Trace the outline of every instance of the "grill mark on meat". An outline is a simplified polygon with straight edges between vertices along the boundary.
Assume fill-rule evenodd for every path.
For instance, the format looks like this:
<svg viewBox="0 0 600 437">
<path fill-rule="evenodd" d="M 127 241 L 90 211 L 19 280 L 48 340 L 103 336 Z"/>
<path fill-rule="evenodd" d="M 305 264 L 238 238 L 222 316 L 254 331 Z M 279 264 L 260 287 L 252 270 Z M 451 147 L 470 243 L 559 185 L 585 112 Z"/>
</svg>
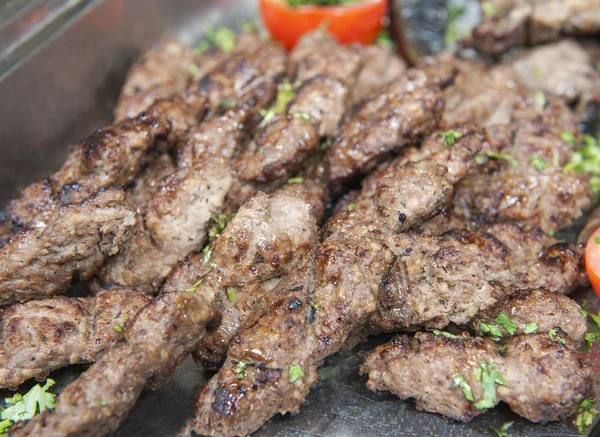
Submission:
<svg viewBox="0 0 600 437">
<path fill-rule="evenodd" d="M 124 202 L 124 194 L 120 189 L 108 188 L 77 204 L 61 206 L 52 223 L 46 227 L 23 230 L 13 236 L 11 240 L 0 252 L 0 305 L 4 305 L 49 297 L 64 292 L 74 277 L 80 280 L 89 279 L 108 257 L 121 251 L 130 238 L 135 220 L 135 215 Z"/>
<path fill-rule="evenodd" d="M 467 400 L 461 388 L 455 384 L 453 378 L 457 375 L 463 376 L 471 388 L 475 399 L 483 399 L 482 383 L 476 380 L 475 374 L 483 360 L 493 366 L 505 380 L 506 385 L 495 385 L 498 401 L 505 401 L 514 412 L 534 422 L 545 422 L 565 419 L 575 413 L 578 405 L 586 397 L 593 397 L 593 386 L 594 378 L 589 358 L 577 350 L 569 340 L 562 344 L 551 339 L 546 335 L 529 335 L 512 337 L 503 342 L 507 349 L 501 354 L 495 343 L 488 338 L 449 339 L 441 335 L 420 332 L 412 339 L 406 336 L 397 337 L 387 344 L 378 347 L 368 355 L 360 371 L 369 375 L 368 388 L 374 391 L 387 389 L 402 399 L 416 398 L 418 409 L 439 413 L 466 422 L 487 409 L 476 409 L 473 402 Z"/>
<path fill-rule="evenodd" d="M 9 308 L 0 311 L 0 342 L 2 346 L 0 354 L 0 388 L 14 388 L 30 378 L 43 379 L 53 370 L 70 364 L 93 362 L 107 348 L 114 344 L 122 335 L 113 326 L 127 327 L 138 311 L 151 301 L 146 296 L 132 289 L 115 287 L 109 290 L 103 290 L 94 297 L 84 298 L 72 298 L 60 297 L 14 305 Z"/>
<path fill-rule="evenodd" d="M 8 206 L 6 212 L 6 219 L 12 221 L 15 231 L 22 228 L 48 225 L 61 205 L 79 202 L 97 192 L 101 187 L 130 183 L 138 172 L 148 151 L 162 141 L 170 131 L 169 125 L 159 117 L 148 114 L 142 114 L 136 118 L 124 121 L 116 125 L 100 129 L 76 146 L 69 155 L 64 165 L 47 180 L 37 182 L 24 189 Z"/>
<path fill-rule="evenodd" d="M 211 261 L 216 266 L 203 277 L 203 282 L 192 288 L 189 282 L 185 292 L 181 288 L 162 293 L 150 304 L 142 309 L 125 333 L 125 339 L 109 350 L 77 380 L 64 389 L 57 399 L 56 411 L 42 413 L 24 424 L 14 427 L 11 432 L 15 435 L 61 435 L 68 434 L 103 435 L 121 424 L 145 387 L 155 387 L 165 382 L 185 357 L 195 349 L 204 334 L 205 328 L 216 316 L 213 305 L 217 296 L 226 294 L 226 288 L 255 285 L 276 279 L 305 261 L 314 247 L 302 240 L 306 236 L 316 243 L 316 229 L 314 224 L 312 230 L 301 228 L 302 235 L 290 235 L 289 222 L 277 223 L 270 221 L 262 224 L 284 239 L 291 237 L 296 240 L 297 248 L 281 247 L 287 252 L 277 257 L 281 262 L 254 264 L 263 249 L 259 235 L 250 235 L 251 229 L 244 230 L 248 215 L 258 217 L 251 209 L 259 207 L 264 210 L 263 204 L 270 197 L 260 194 L 256 201 L 244 207 L 227 226 L 214 245 Z M 307 203 L 301 208 L 294 208 L 286 213 L 298 214 L 300 210 L 310 217 L 311 205 Z M 239 238 L 248 238 L 247 251 L 240 258 L 239 247 Z M 282 193 L 282 201 L 286 198 L 296 203 L 301 198 Z M 253 265 L 256 269 L 253 276 L 241 273 L 250 271 Z"/>
<path fill-rule="evenodd" d="M 412 73 L 412 74 L 388 86 L 386 90 L 363 103 L 362 105 L 341 130 L 339 135 L 327 152 L 330 168 L 332 184 L 339 184 L 352 177 L 370 170 L 388 154 L 405 146 L 414 144 L 434 129 L 442 116 L 445 104 L 437 87 L 437 75 L 430 80 L 436 85 L 429 86 L 428 78 L 421 80 L 426 74 L 424 70 Z M 415 75 L 417 80 L 412 80 Z"/>
</svg>

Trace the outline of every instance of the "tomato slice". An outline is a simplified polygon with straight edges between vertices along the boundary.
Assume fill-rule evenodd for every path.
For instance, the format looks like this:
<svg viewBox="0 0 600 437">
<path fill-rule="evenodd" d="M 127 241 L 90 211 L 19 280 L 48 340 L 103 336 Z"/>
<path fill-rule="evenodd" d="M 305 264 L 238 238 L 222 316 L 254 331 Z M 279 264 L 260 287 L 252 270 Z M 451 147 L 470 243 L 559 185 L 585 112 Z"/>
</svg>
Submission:
<svg viewBox="0 0 600 437">
<path fill-rule="evenodd" d="M 600 228 L 598 228 L 591 236 L 588 241 L 585 250 L 585 260 L 586 268 L 590 282 L 596 294 L 600 297 Z"/>
<path fill-rule="evenodd" d="M 290 51 L 302 35 L 318 28 L 321 24 L 326 23 L 328 31 L 334 35 L 339 42 L 343 44 L 356 42 L 364 44 L 371 43 L 377 36 L 382 24 L 382 19 L 386 12 L 387 0 L 365 0 L 361 2 L 346 5 L 330 6 L 301 5 L 296 7 L 290 7 L 286 0 L 259 0 L 259 7 L 261 16 L 266 27 L 274 39 L 278 40 Z"/>
</svg>

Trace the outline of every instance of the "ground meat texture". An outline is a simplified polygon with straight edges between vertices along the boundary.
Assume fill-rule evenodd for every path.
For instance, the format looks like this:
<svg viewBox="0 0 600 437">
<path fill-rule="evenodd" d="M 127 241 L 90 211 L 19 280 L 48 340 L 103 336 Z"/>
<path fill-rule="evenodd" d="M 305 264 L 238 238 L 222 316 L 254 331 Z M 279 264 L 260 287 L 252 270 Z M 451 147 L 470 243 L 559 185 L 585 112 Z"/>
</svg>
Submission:
<svg viewBox="0 0 600 437">
<path fill-rule="evenodd" d="M 317 378 L 316 370 L 326 356 L 340 349 L 354 326 L 365 320 L 376 308 L 378 287 L 389 270 L 394 259 L 392 253 L 381 244 L 371 240 L 353 242 L 331 239 L 321 245 L 316 256 L 316 272 L 313 263 L 298 269 L 277 287 L 281 292 L 281 297 L 257 323 L 238 334 L 230 346 L 228 357 L 219 373 L 211 379 L 199 396 L 196 406 L 196 418 L 188 423 L 182 435 L 212 435 L 216 437 L 250 434 L 276 413 L 297 412 L 309 390 L 311 385 Z M 292 366 L 304 374 L 297 379 L 289 378 Z M 245 364 L 243 377 L 239 377 L 235 370 L 241 361 Z"/>
<path fill-rule="evenodd" d="M 401 97 L 396 93 L 385 93 L 368 100 L 364 104 L 341 130 L 337 138 L 327 151 L 327 155 L 330 165 L 332 183 L 337 184 L 370 170 L 391 152 L 406 146 L 415 144 L 419 139 L 428 134 L 435 128 L 441 117 L 444 105 L 440 92 L 434 89 L 422 88 Z"/>
<path fill-rule="evenodd" d="M 594 34 L 600 31 L 600 2 L 593 0 L 583 2 L 576 0 L 508 0 L 494 0 L 490 3 L 493 14 L 485 15 L 483 21 L 473 30 L 472 35 L 466 42 L 482 53 L 494 56 L 499 55 L 516 46 L 527 44 L 535 45 L 556 40 L 563 34 L 572 35 Z"/>
<path fill-rule="evenodd" d="M 6 211 L 6 220 L 10 220 L 15 228 L 42 226 L 47 225 L 61 205 L 79 202 L 97 192 L 101 187 L 113 185 L 127 184 L 132 182 L 144 163 L 148 151 L 160 145 L 170 131 L 170 125 L 160 117 L 142 113 L 138 118 L 124 121 L 115 125 L 100 129 L 84 140 L 70 152 L 64 165 L 46 180 L 35 183 L 26 188 L 13 200 L 9 204 Z"/>
<path fill-rule="evenodd" d="M 59 297 L 14 305 L 9 308 L 0 311 L 0 342 L 2 346 L 0 354 L 0 388 L 14 388 L 30 378 L 43 379 L 53 370 L 71 364 L 93 362 L 107 349 L 122 337 L 122 333 L 141 309 L 151 301 L 147 296 L 129 288 L 115 287 L 109 290 L 103 290 L 94 297 L 80 298 Z"/>
<path fill-rule="evenodd" d="M 405 73 L 407 66 L 404 60 L 394 53 L 392 49 L 382 44 L 374 44 L 362 47 L 361 54 L 363 67 L 352 90 L 352 103 L 356 104 L 372 95 L 380 88 L 385 86 L 399 79 Z"/>
<path fill-rule="evenodd" d="M 53 221 L 43 228 L 35 228 L 19 231 L 0 252 L 0 306 L 50 297 L 64 292 L 74 278 L 81 280 L 89 279 L 104 262 L 106 258 L 119 252 L 131 238 L 135 215 L 124 201 L 124 192 L 118 189 L 109 188 L 101 191 L 96 195 L 76 204 L 66 205 L 60 208 Z"/>
<path fill-rule="evenodd" d="M 533 168 L 512 167 L 492 175 L 478 174 L 463 180 L 458 187 L 454 204 L 457 215 L 465 219 L 480 219 L 492 222 L 515 222 L 532 227 L 538 227 L 547 232 L 552 232 L 572 225 L 573 221 L 582 216 L 584 210 L 590 207 L 594 196 L 588 177 L 550 167 L 540 171 Z"/>
<path fill-rule="evenodd" d="M 139 217 L 129 246 L 120 255 L 110 259 L 98 274 L 100 284 L 109 284 L 113 283 L 132 286 L 149 293 L 157 291 L 173 267 L 189 254 L 202 248 L 206 235 L 206 230 L 211 218 L 211 211 L 217 212 L 221 210 L 226 195 L 233 181 L 233 171 L 224 158 L 206 153 L 194 166 L 180 168 L 161 182 L 161 186 L 155 195 L 146 215 Z"/>
<path fill-rule="evenodd" d="M 554 94 L 562 98 L 568 104 L 575 104 L 578 112 L 588 116 L 595 109 L 590 107 L 598 105 L 600 97 L 600 76 L 590 55 L 575 40 L 567 39 L 561 41 L 518 53 L 515 60 L 510 60 L 510 64 L 515 72 L 519 81 L 525 85 L 531 92 L 542 91 L 548 94 Z"/>
<path fill-rule="evenodd" d="M 462 376 L 471 389 L 476 402 L 483 398 L 482 384 L 475 376 L 483 361 L 492 366 L 503 378 L 507 385 L 495 385 L 497 400 L 506 402 L 514 412 L 534 422 L 545 422 L 565 419 L 574 414 L 580 402 L 585 398 L 593 397 L 593 388 L 594 377 L 589 359 L 569 342 L 561 343 L 551 339 L 546 335 L 530 335 L 513 337 L 505 341 L 506 349 L 502 354 L 491 339 L 467 337 L 452 339 L 430 333 L 418 333 L 413 339 L 406 336 L 397 337 L 387 344 L 378 347 L 368 355 L 361 369 L 362 373 L 369 374 L 368 388 L 374 391 L 387 389 L 402 399 L 416 398 L 418 409 L 439 413 L 457 420 L 467 421 L 486 410 L 476 408 L 474 402 L 468 400 L 460 387 L 454 381 L 455 376 Z"/>
<path fill-rule="evenodd" d="M 536 323 L 535 333 L 545 334 L 558 327 L 576 343 L 582 342 L 587 331 L 586 320 L 581 311 L 581 307 L 573 300 L 565 296 L 542 289 L 535 290 L 520 290 L 506 296 L 490 308 L 477 315 L 470 323 L 480 332 L 480 323 L 497 324 L 504 336 L 522 335 L 528 323 Z M 503 325 L 495 321 L 500 314 L 504 314 L 516 325 L 514 333 L 508 333 Z"/>
<path fill-rule="evenodd" d="M 159 42 L 149 50 L 142 54 L 140 58 L 131 68 L 123 85 L 115 111 L 115 119 L 119 121 L 127 118 L 131 118 L 148 109 L 156 100 L 169 97 L 184 90 L 191 76 L 193 65 L 201 65 L 203 69 L 211 64 L 214 69 L 214 56 L 203 56 L 197 60 L 193 50 L 174 40 L 168 39 Z"/>
</svg>

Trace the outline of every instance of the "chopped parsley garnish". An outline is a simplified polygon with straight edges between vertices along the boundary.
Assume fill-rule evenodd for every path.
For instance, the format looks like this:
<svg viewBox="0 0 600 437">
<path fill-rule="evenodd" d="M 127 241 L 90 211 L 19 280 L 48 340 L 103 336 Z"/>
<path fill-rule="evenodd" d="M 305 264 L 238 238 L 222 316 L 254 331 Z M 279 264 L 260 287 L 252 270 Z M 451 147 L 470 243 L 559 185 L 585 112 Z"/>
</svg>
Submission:
<svg viewBox="0 0 600 437">
<path fill-rule="evenodd" d="M 476 164 L 478 164 L 479 165 L 484 163 L 487 162 L 487 158 L 483 155 L 479 154 L 476 154 L 474 159 L 475 159 Z"/>
<path fill-rule="evenodd" d="M 587 344 L 587 345 L 591 347 L 596 340 L 600 337 L 600 333 L 593 333 L 589 332 L 585 334 L 585 341 Z"/>
<path fill-rule="evenodd" d="M 191 64 L 189 68 L 189 74 L 192 76 L 196 76 L 199 72 L 199 67 L 195 64 Z"/>
<path fill-rule="evenodd" d="M 494 15 L 499 11 L 497 9 L 492 3 L 488 2 L 484 2 L 481 4 L 481 8 L 484 14 L 485 15 L 489 16 Z"/>
<path fill-rule="evenodd" d="M 503 313 L 501 313 L 495 320 L 496 320 L 496 322 L 503 326 L 506 331 L 511 335 L 514 335 L 516 331 L 517 327 L 515 323 L 510 320 L 510 318 Z"/>
<path fill-rule="evenodd" d="M 237 379 L 243 379 L 246 375 L 246 363 L 242 361 L 239 361 L 234 369 L 235 374 Z"/>
<path fill-rule="evenodd" d="M 462 375 L 457 375 L 452 378 L 455 384 L 455 385 L 461 388 L 467 400 L 472 401 L 473 403 L 474 399 L 472 391 L 472 390 L 470 386 Z"/>
<path fill-rule="evenodd" d="M 431 331 L 436 335 L 441 335 L 446 337 L 450 339 L 467 339 L 471 337 L 466 336 L 459 336 L 446 331 L 435 330 Z"/>
<path fill-rule="evenodd" d="M 444 38 L 446 46 L 451 46 L 455 44 L 459 39 L 468 34 L 469 30 L 463 27 L 459 27 L 458 22 L 459 18 L 464 14 L 467 8 L 466 3 L 461 5 L 453 6 L 448 7 L 447 12 L 447 23 Z"/>
<path fill-rule="evenodd" d="M 584 317 L 587 318 L 589 314 L 588 306 L 588 302 L 587 301 L 583 301 L 583 302 L 581 305 L 581 312 Z"/>
<path fill-rule="evenodd" d="M 591 426 L 596 418 L 600 416 L 600 412 L 596 409 L 593 406 L 596 400 L 594 399 L 584 399 L 580 404 L 577 409 L 577 414 L 576 418 L 573 423 L 577 427 L 579 434 L 586 434 L 587 429 Z"/>
<path fill-rule="evenodd" d="M 538 329 L 538 326 L 536 322 L 531 322 L 527 323 L 525 328 L 523 331 L 524 334 L 533 334 L 537 333 Z"/>
<path fill-rule="evenodd" d="M 353 211 L 355 209 L 356 205 L 352 203 L 348 205 L 347 210 L 349 211 Z"/>
<path fill-rule="evenodd" d="M 130 318 L 129 314 L 124 314 L 124 315 L 123 319 L 126 323 Z"/>
<path fill-rule="evenodd" d="M 491 276 L 487 276 L 486 279 L 488 282 L 493 282 L 494 280 Z"/>
<path fill-rule="evenodd" d="M 576 140 L 576 139 L 573 133 L 565 131 L 561 133 L 561 137 L 563 141 L 567 143 L 574 144 Z"/>
<path fill-rule="evenodd" d="M 556 338 L 558 332 L 558 328 L 553 328 L 548 332 L 550 339 L 555 341 L 560 344 L 564 344 L 566 343 L 565 339 L 561 338 Z"/>
<path fill-rule="evenodd" d="M 326 150 L 332 143 L 332 138 L 328 136 L 321 140 L 320 147 L 321 150 Z"/>
<path fill-rule="evenodd" d="M 119 333 L 123 333 L 124 332 L 123 328 L 119 325 L 114 325 L 113 324 L 112 329 L 115 331 Z"/>
<path fill-rule="evenodd" d="M 43 387 L 38 384 L 34 385 L 24 396 L 18 393 L 11 397 L 4 399 L 5 407 L 0 414 L 0 433 L 6 432 L 9 427 L 16 422 L 31 419 L 34 415 L 47 409 L 53 410 L 55 407 L 55 401 L 56 395 L 47 390 L 54 385 L 55 381 L 51 379 L 47 379 Z"/>
<path fill-rule="evenodd" d="M 482 322 L 481 324 L 480 322 L 480 330 L 481 330 L 483 334 L 491 336 L 497 338 L 499 338 L 503 336 L 502 331 L 501 331 L 499 326 L 495 324 Z"/>
<path fill-rule="evenodd" d="M 237 294 L 237 290 L 233 287 L 228 287 L 226 290 L 226 294 L 227 298 L 230 302 L 234 302 L 236 300 Z"/>
<path fill-rule="evenodd" d="M 211 242 L 217 239 L 226 226 L 228 222 L 232 220 L 235 216 L 235 213 L 229 216 L 225 214 L 219 214 L 211 210 L 212 221 L 213 220 L 215 224 L 211 228 L 209 231 L 209 239 Z"/>
<path fill-rule="evenodd" d="M 254 32 L 258 30 L 258 28 L 257 24 L 249 20 L 243 20 L 238 26 L 242 32 Z"/>
<path fill-rule="evenodd" d="M 550 237 L 554 237 L 556 233 L 556 231 L 552 229 L 549 229 L 548 232 L 547 232 Z"/>
<path fill-rule="evenodd" d="M 310 114 L 306 112 L 295 112 L 291 115 L 295 118 L 300 118 L 306 121 L 310 121 L 311 119 Z"/>
<path fill-rule="evenodd" d="M 504 152 L 498 152 L 488 151 L 484 153 L 486 157 L 494 159 L 507 161 L 510 165 L 514 166 L 518 166 L 518 162 L 511 156 L 508 154 Z"/>
<path fill-rule="evenodd" d="M 543 71 L 541 67 L 538 66 L 534 68 L 534 76 L 538 78 L 541 78 L 543 75 Z"/>
<path fill-rule="evenodd" d="M 600 314 L 589 314 L 589 315 L 596 324 L 599 328 L 600 326 Z"/>
<path fill-rule="evenodd" d="M 498 437 L 512 437 L 512 433 L 511 435 L 508 431 L 512 426 L 514 422 L 508 422 L 504 424 L 499 428 L 496 428 L 490 427 L 490 430 Z"/>
<path fill-rule="evenodd" d="M 184 290 L 184 292 L 192 292 L 196 291 L 197 287 L 202 283 L 202 279 L 199 279 L 193 284 L 189 287 Z M 203 261 L 204 263 L 204 258 Z"/>
<path fill-rule="evenodd" d="M 563 168 L 566 170 L 571 170 L 579 173 L 591 175 L 590 183 L 597 197 L 600 193 L 600 145 L 596 139 L 590 135 L 585 134 L 579 149 L 574 152 L 569 163 Z"/>
<path fill-rule="evenodd" d="M 231 29 L 224 27 L 219 27 L 215 29 L 209 28 L 206 32 L 206 36 L 209 42 L 211 42 L 215 46 L 226 52 L 232 52 L 235 48 L 236 32 Z"/>
<path fill-rule="evenodd" d="M 534 101 L 535 105 L 538 109 L 542 109 L 544 108 L 546 104 L 546 100 L 544 92 L 540 91 L 536 91 L 535 95 L 534 96 Z"/>
<path fill-rule="evenodd" d="M 538 155 L 533 155 L 535 156 L 531 156 L 530 161 L 531 165 L 537 170 L 540 171 L 550 166 L 550 163 L 546 160 L 542 158 Z"/>
<path fill-rule="evenodd" d="M 481 382 L 483 390 L 483 399 L 476 403 L 475 402 L 475 407 L 479 409 L 491 408 L 496 405 L 497 401 L 496 384 L 507 386 L 506 382 L 498 371 L 494 369 L 494 367 L 485 361 L 481 361 L 481 365 L 476 374 L 476 379 Z"/>
<path fill-rule="evenodd" d="M 289 379 L 290 383 L 293 383 L 298 379 L 304 375 L 300 365 L 291 365 L 289 369 Z"/>
<path fill-rule="evenodd" d="M 290 184 L 299 184 L 303 183 L 304 180 L 303 177 L 296 177 L 288 179 L 287 183 Z"/>
<path fill-rule="evenodd" d="M 596 236 L 594 240 L 596 244 L 597 243 L 600 243 L 600 235 L 599 235 L 597 236 Z"/>
<path fill-rule="evenodd" d="M 268 124 L 272 120 L 276 114 L 284 114 L 286 110 L 288 104 L 292 99 L 294 95 L 294 86 L 289 81 L 285 81 L 278 85 L 278 90 L 275 103 L 267 110 L 261 110 L 260 115 L 264 118 L 259 125 L 261 128 Z"/>
<path fill-rule="evenodd" d="M 202 260 L 203 263 L 207 263 L 210 259 L 212 252 L 210 245 L 207 245 L 202 251 L 203 255 Z"/>
<path fill-rule="evenodd" d="M 390 30 L 388 26 L 382 26 L 382 27 L 376 39 L 376 42 L 381 45 L 388 47 L 392 47 L 394 46 L 394 42 L 390 34 Z"/>
<path fill-rule="evenodd" d="M 310 303 L 311 308 L 314 308 L 312 309 L 317 310 L 321 308 L 321 304 L 317 302 L 311 300 Z"/>
<path fill-rule="evenodd" d="M 444 138 L 444 142 L 445 146 L 450 146 L 454 144 L 456 140 L 462 138 L 463 134 L 457 131 L 451 129 L 445 132 L 440 132 L 440 135 Z"/>
</svg>

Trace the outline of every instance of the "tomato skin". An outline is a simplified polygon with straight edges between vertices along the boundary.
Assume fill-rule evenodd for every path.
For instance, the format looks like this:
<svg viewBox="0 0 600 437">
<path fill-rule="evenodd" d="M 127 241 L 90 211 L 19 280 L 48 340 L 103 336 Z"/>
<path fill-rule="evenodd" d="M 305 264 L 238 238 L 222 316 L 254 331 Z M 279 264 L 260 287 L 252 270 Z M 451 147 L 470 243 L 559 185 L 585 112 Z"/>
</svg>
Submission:
<svg viewBox="0 0 600 437">
<path fill-rule="evenodd" d="M 591 285 L 596 293 L 600 298 L 600 243 L 596 242 L 596 237 L 600 237 L 600 227 L 591 236 L 586 244 L 585 253 L 585 259 L 586 269 Z"/>
<path fill-rule="evenodd" d="M 376 38 L 382 24 L 382 19 L 386 12 L 387 6 L 387 0 L 368 0 L 360 3 L 336 6 L 325 6 L 303 5 L 293 8 L 287 5 L 286 0 L 259 0 L 259 9 L 263 22 L 273 38 L 279 41 L 289 50 L 293 48 L 301 36 L 319 27 L 322 23 L 327 22 L 327 30 L 335 36 L 338 41 L 343 44 L 358 42 L 364 44 L 369 44 Z"/>
</svg>

